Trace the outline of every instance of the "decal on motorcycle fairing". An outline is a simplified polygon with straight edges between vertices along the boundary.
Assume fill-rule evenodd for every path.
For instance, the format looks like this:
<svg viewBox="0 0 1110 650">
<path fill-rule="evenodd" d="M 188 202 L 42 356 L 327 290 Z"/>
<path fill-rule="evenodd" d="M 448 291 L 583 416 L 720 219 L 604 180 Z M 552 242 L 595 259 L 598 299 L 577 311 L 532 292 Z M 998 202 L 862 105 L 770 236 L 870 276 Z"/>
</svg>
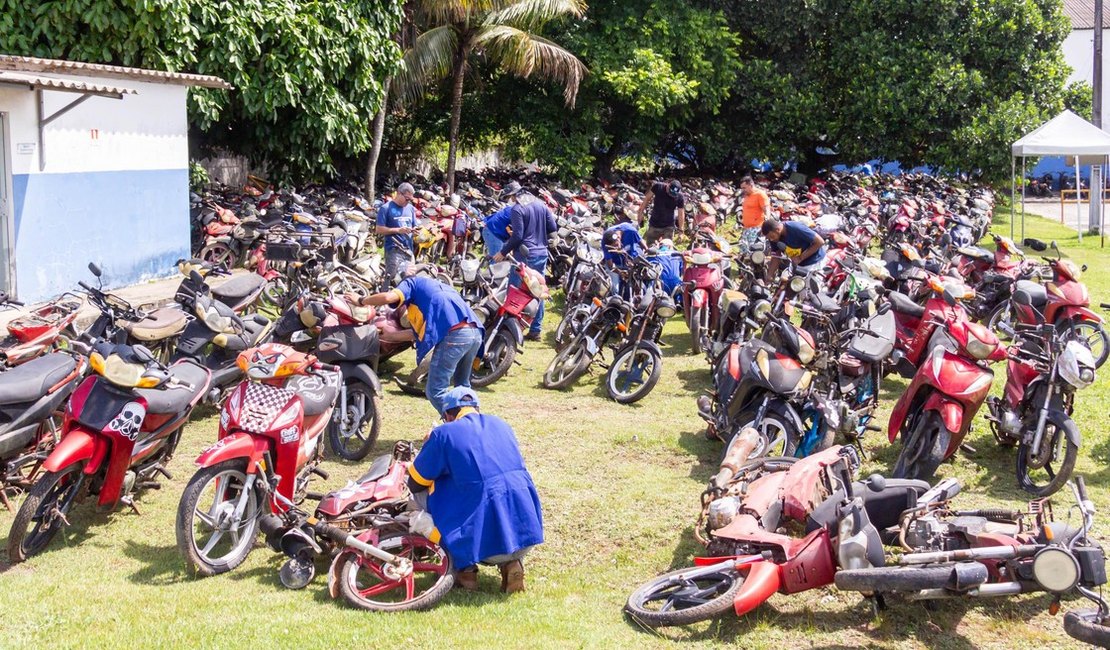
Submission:
<svg viewBox="0 0 1110 650">
<path fill-rule="evenodd" d="M 252 382 L 247 388 L 243 405 L 243 410 L 240 416 L 240 425 L 245 431 L 259 433 L 265 432 L 269 427 L 270 423 L 290 401 L 295 394 L 290 390 Z"/>
<path fill-rule="evenodd" d="M 128 402 L 119 414 L 108 424 L 107 429 L 116 432 L 133 441 L 137 438 L 142 423 L 145 416 L 146 410 L 142 405 L 137 402 Z"/>
<path fill-rule="evenodd" d="M 281 430 L 280 435 L 280 439 L 282 443 L 288 443 L 296 441 L 299 435 L 299 428 L 296 424 Z"/>
</svg>

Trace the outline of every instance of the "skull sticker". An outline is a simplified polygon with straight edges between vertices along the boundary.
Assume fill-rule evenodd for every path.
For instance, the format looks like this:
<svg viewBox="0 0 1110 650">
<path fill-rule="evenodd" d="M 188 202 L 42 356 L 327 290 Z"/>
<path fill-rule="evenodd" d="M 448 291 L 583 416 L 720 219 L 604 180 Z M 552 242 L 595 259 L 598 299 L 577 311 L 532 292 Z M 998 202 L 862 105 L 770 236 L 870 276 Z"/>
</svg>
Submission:
<svg viewBox="0 0 1110 650">
<path fill-rule="evenodd" d="M 108 430 L 116 432 L 133 441 L 137 438 L 146 412 L 145 407 L 136 402 L 129 402 L 124 407 L 120 413 L 108 424 Z"/>
</svg>

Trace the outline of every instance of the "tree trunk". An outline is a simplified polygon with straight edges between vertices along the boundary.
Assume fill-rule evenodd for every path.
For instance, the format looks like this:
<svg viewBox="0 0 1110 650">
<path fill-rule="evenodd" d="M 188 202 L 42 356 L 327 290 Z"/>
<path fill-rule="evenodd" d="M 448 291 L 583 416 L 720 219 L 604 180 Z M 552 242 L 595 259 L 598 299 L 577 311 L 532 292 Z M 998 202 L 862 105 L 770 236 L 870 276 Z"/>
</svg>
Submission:
<svg viewBox="0 0 1110 650">
<path fill-rule="evenodd" d="M 373 125 L 373 136 L 372 147 L 369 153 L 367 163 L 365 175 L 365 195 L 368 201 L 373 202 L 376 195 L 376 185 L 377 166 L 380 154 L 389 102 L 390 87 L 391 79 L 386 79 L 383 86 L 383 94 L 381 106 L 375 117 Z"/>
<path fill-rule="evenodd" d="M 460 125 L 466 63 L 466 45 L 461 45 L 452 71 L 453 87 L 452 93 L 449 138 L 449 148 L 446 174 L 449 194 L 455 191 L 455 169 L 458 144 L 458 134 Z"/>
<path fill-rule="evenodd" d="M 613 173 L 613 168 L 619 154 L 622 144 L 618 141 L 614 141 L 607 150 L 597 150 L 595 154 L 594 171 L 596 176 L 601 179 L 608 181 L 614 180 Z"/>
</svg>

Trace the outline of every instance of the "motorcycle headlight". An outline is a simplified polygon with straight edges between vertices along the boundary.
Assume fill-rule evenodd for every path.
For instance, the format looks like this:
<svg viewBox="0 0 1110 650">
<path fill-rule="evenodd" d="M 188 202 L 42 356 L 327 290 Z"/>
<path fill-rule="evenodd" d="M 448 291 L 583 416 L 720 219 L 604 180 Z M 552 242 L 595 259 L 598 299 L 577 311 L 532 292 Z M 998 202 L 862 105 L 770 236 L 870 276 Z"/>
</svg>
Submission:
<svg viewBox="0 0 1110 650">
<path fill-rule="evenodd" d="M 750 259 L 752 263 L 758 265 L 762 265 L 766 259 L 766 254 L 762 251 L 756 251 L 751 254 Z"/>
<path fill-rule="evenodd" d="M 983 340 L 976 332 L 974 327 L 968 326 L 968 332 L 967 343 L 965 347 L 968 353 L 977 360 L 984 360 L 990 357 L 998 347 L 998 341 Z"/>
<path fill-rule="evenodd" d="M 740 506 L 738 498 L 733 495 L 712 501 L 709 506 L 707 521 L 708 528 L 711 530 L 717 530 L 726 526 L 736 517 L 739 512 Z"/>
<path fill-rule="evenodd" d="M 799 336 L 799 349 L 798 356 L 799 360 L 803 365 L 807 365 L 812 362 L 815 356 L 815 348 L 805 336 Z"/>
<path fill-rule="evenodd" d="M 800 293 L 805 287 L 805 280 L 803 277 L 795 276 L 790 280 L 789 285 L 790 290 L 794 293 Z"/>
<path fill-rule="evenodd" d="M 765 322 L 769 317 L 772 310 L 772 306 L 770 302 L 766 300 L 758 300 L 752 308 L 752 315 L 757 322 Z"/>
<path fill-rule="evenodd" d="M 1049 592 L 1058 593 L 1068 592 L 1077 585 L 1080 577 L 1080 566 L 1072 554 L 1060 547 L 1048 546 L 1037 552 L 1032 563 L 1032 569 L 1034 580 L 1044 589 Z"/>
<path fill-rule="evenodd" d="M 658 303 L 656 307 L 656 313 L 660 318 L 667 319 L 673 317 L 676 313 L 676 308 L 674 302 L 668 297 L 663 297 Z"/>
<path fill-rule="evenodd" d="M 197 303 L 195 310 L 198 316 L 210 330 L 219 333 L 227 332 L 231 329 L 232 319 L 227 316 L 221 315 L 214 305 L 210 304 L 201 304 Z"/>
<path fill-rule="evenodd" d="M 127 362 L 117 355 L 113 354 L 106 359 L 98 353 L 93 353 L 90 357 L 90 367 L 109 382 L 118 386 L 128 388 L 141 386 L 150 387 L 157 384 L 156 380 L 144 381 L 143 375 L 145 371 L 145 367 L 141 365 Z"/>
<path fill-rule="evenodd" d="M 1092 353 L 1088 348 L 1078 341 L 1069 341 L 1057 358 L 1056 364 L 1057 368 L 1057 374 L 1069 384 L 1078 389 L 1086 388 L 1092 384 L 1096 378 L 1095 369 L 1095 361 Z"/>
</svg>

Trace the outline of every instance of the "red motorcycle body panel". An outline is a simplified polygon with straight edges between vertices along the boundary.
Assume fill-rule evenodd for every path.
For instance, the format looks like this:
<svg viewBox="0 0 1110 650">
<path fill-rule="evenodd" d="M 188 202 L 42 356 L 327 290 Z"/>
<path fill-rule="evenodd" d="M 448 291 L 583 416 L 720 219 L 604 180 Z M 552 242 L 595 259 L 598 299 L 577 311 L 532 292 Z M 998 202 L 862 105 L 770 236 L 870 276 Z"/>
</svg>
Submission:
<svg viewBox="0 0 1110 650">
<path fill-rule="evenodd" d="M 957 432 L 961 430 L 963 423 L 963 407 L 957 402 L 939 392 L 932 392 L 926 400 L 922 408 L 922 412 L 934 411 L 940 414 L 942 420 L 946 428 L 952 432 Z"/>
<path fill-rule="evenodd" d="M 107 449 L 107 441 L 100 438 L 93 433 L 78 427 L 74 427 L 67 430 L 63 437 L 51 452 L 43 464 L 42 469 L 49 472 L 56 472 L 77 462 L 90 459 L 99 454 L 102 459 Z M 85 472 L 92 473 L 96 471 L 96 463 L 91 462 L 86 465 Z"/>
<path fill-rule="evenodd" d="M 831 543 L 826 529 L 822 528 L 812 532 L 801 540 L 797 540 L 786 564 L 781 567 L 781 589 L 783 593 L 791 594 L 831 584 L 836 570 L 836 562 L 833 556 Z"/>
<path fill-rule="evenodd" d="M 706 306 L 708 295 L 704 289 L 696 289 L 691 293 L 690 302 L 692 307 L 702 308 Z"/>
<path fill-rule="evenodd" d="M 1084 308 L 1097 322 L 1101 322 L 1101 317 L 1087 309 L 1090 303 L 1088 290 L 1084 284 L 1073 280 L 1061 278 L 1045 285 L 1047 300 L 1042 321 L 1034 308 L 1018 305 L 1019 322 L 1036 324 L 1042 322 L 1055 323 L 1063 320 L 1068 317 L 1063 314 L 1071 308 Z"/>
<path fill-rule="evenodd" d="M 1061 322 L 1069 320 L 1076 321 L 1085 321 L 1097 323 L 1102 323 L 1103 319 L 1099 314 L 1084 306 L 1069 306 L 1064 306 L 1057 310 L 1056 317 L 1050 322 Z"/>
<path fill-rule="evenodd" d="M 378 502 L 400 498 L 404 495 L 407 478 L 407 463 L 393 462 L 385 475 L 373 480 L 361 483 L 352 483 L 337 491 L 329 493 L 320 503 L 316 510 L 317 514 L 331 517 L 337 517 L 356 503 L 368 501 Z"/>
<path fill-rule="evenodd" d="M 804 521 L 806 517 L 823 499 L 816 488 L 820 483 L 819 477 L 826 467 L 838 461 L 840 457 L 839 448 L 835 446 L 805 458 L 803 462 L 796 463 L 789 472 L 778 472 L 786 477 L 780 491 L 780 497 L 783 501 L 783 514 L 793 520 Z"/>
<path fill-rule="evenodd" d="M 245 432 L 237 432 L 222 437 L 213 444 L 203 450 L 195 462 L 200 468 L 205 468 L 236 458 L 244 458 L 248 459 L 247 473 L 255 473 L 257 469 L 257 461 L 261 460 L 269 447 L 269 441 L 260 438 L 256 438 Z"/>
<path fill-rule="evenodd" d="M 744 582 L 734 597 L 734 610 L 737 616 L 742 616 L 754 610 L 778 591 L 781 585 L 780 568 L 777 564 L 769 562 L 758 562 L 751 564 Z"/>
<path fill-rule="evenodd" d="M 1039 375 L 1037 369 L 1032 365 L 1010 358 L 1007 365 L 1007 381 L 1005 387 L 1005 398 L 1010 407 L 1016 410 L 1020 405 L 1027 388 Z"/>
<path fill-rule="evenodd" d="M 914 404 L 921 390 L 940 393 L 939 397 L 928 395 L 927 402 L 945 418 L 946 423 L 954 417 L 955 411 L 945 403 L 961 406 L 958 428 L 950 428 L 952 435 L 949 448 L 949 455 L 957 448 L 966 434 L 974 417 L 988 394 L 993 380 L 993 372 L 976 364 L 969 360 L 943 349 L 939 349 L 927 357 L 916 373 L 910 385 L 898 400 L 891 414 L 888 431 L 889 441 L 894 443 L 906 420 L 910 407 Z"/>
</svg>

